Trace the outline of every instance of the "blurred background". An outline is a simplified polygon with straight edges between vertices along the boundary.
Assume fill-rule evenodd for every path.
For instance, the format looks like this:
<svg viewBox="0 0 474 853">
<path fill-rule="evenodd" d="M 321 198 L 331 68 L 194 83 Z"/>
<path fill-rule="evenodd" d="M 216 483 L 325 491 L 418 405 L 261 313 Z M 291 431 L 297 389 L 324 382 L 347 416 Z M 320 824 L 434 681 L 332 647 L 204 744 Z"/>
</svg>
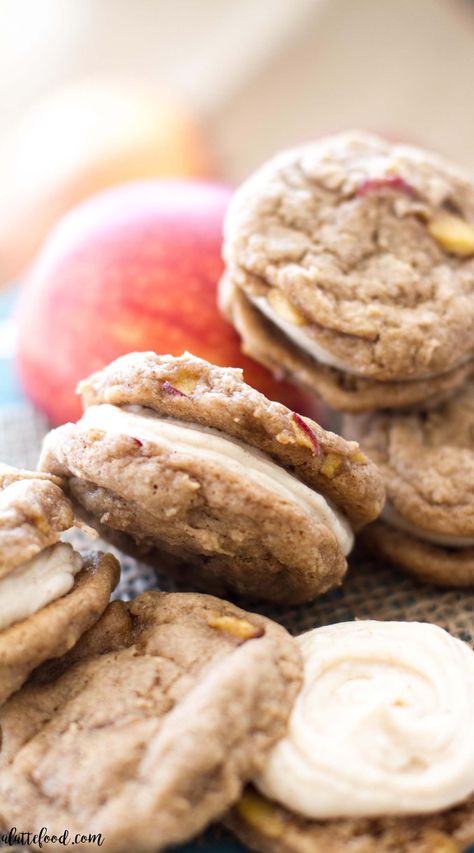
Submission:
<svg viewBox="0 0 474 853">
<path fill-rule="evenodd" d="M 237 181 L 275 149 L 340 127 L 363 126 L 415 138 L 439 148 L 466 165 L 473 166 L 474 5 L 468 0 L 238 0 L 91 0 L 0 0 L 0 135 L 2 139 L 23 120 L 32 106 L 64 84 L 74 83 L 86 77 L 130 78 L 163 88 L 189 106 L 206 122 L 224 176 Z"/>
<path fill-rule="evenodd" d="M 474 2 L 470 0 L 43 0 L 41 0 L 0 0 L 0 403 L 22 400 L 24 392 L 54 423 L 79 414 L 73 391 L 77 379 L 124 351 L 150 348 L 180 353 L 185 347 L 220 363 L 241 364 L 258 387 L 287 401 L 282 385 L 279 391 L 240 354 L 237 338 L 215 311 L 215 288 L 222 269 L 220 257 L 222 221 L 232 187 L 277 150 L 336 130 L 360 127 L 436 149 L 466 168 L 474 170 Z M 86 200 L 107 188 L 150 179 L 156 183 L 146 193 L 120 194 L 107 203 Z M 170 178 L 182 181 L 180 193 L 164 185 Z M 23 285 L 19 307 L 12 283 Z M 20 382 L 12 364 L 17 346 Z M 185 303 L 189 309 L 186 321 L 177 316 Z M 202 318 L 193 332 L 191 318 Z"/>
</svg>

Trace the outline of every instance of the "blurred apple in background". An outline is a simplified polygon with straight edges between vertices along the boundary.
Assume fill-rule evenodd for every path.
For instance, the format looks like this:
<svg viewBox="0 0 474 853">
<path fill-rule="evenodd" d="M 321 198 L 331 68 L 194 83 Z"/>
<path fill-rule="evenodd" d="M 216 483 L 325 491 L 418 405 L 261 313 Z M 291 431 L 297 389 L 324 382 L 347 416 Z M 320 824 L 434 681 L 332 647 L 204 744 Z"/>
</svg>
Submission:
<svg viewBox="0 0 474 853">
<path fill-rule="evenodd" d="M 285 383 L 276 381 L 267 370 L 241 354 L 238 337 L 231 326 L 220 316 L 216 303 L 216 285 L 224 267 L 221 259 L 222 223 L 232 190 L 220 183 L 193 181 L 156 181 L 132 183 L 101 193 L 73 210 L 53 231 L 26 280 L 18 308 L 20 376 L 29 395 L 54 423 L 77 419 L 81 404 L 73 392 L 78 381 L 118 356 L 133 350 L 151 350 L 178 355 L 187 350 L 223 366 L 243 366 L 246 382 L 297 411 L 315 415 L 314 404 L 299 391 Z"/>
<path fill-rule="evenodd" d="M 99 190 L 131 180 L 155 177 L 214 177 L 215 170 L 208 143 L 195 119 L 172 97 L 147 88 L 142 83 L 91 81 L 65 87 L 36 106 L 26 118 L 14 135 L 0 147 L 0 285 L 14 279 L 24 271 L 54 223 L 69 209 Z"/>
</svg>

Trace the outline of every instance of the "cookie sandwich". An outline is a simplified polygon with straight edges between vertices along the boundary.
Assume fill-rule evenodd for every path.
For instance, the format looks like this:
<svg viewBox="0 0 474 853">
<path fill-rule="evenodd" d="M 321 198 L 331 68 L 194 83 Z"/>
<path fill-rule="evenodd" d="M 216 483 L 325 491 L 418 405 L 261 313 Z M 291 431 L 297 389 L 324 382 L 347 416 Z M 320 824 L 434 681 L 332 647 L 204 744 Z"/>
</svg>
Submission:
<svg viewBox="0 0 474 853">
<path fill-rule="evenodd" d="M 474 710 L 474 654 L 470 647 L 435 625 L 425 623 L 360 621 L 318 628 L 296 638 L 304 659 L 304 683 L 293 707 L 286 736 L 272 748 L 263 771 L 229 816 L 229 825 L 251 849 L 268 853 L 303 853 L 322 850 L 326 853 L 391 853 L 396 850 L 417 853 L 462 853 L 474 840 L 474 739 L 472 725 Z"/>
<path fill-rule="evenodd" d="M 21 470 L 0 463 L 0 703 L 20 687 L 35 667 L 47 660 L 65 654 L 99 618 L 109 603 L 110 596 L 119 579 L 119 564 L 113 556 L 99 553 L 82 556 L 69 544 L 60 541 L 61 534 L 76 523 L 72 506 L 61 490 L 60 480 L 48 474 Z"/>
<path fill-rule="evenodd" d="M 79 422 L 58 428 L 45 439 L 40 468 L 63 477 L 76 507 L 106 537 L 111 537 L 123 547 L 197 589 L 290 603 L 310 599 L 340 583 L 347 568 L 346 558 L 353 544 L 354 532 L 377 516 L 384 502 L 382 476 L 354 442 L 349 442 L 267 398 L 243 382 L 241 370 L 217 367 L 186 353 L 178 358 L 139 352 L 122 357 L 80 384 L 86 412 Z"/>
<path fill-rule="evenodd" d="M 364 531 L 361 538 L 368 548 L 381 557 L 401 567 L 421 580 L 446 586 L 474 586 L 474 381 L 470 381 L 464 389 L 435 410 L 410 414 L 375 414 L 363 419 L 347 418 L 344 424 L 345 434 L 359 436 L 366 451 L 377 464 L 385 480 L 387 499 L 380 519 Z"/>
<path fill-rule="evenodd" d="M 65 658 L 37 669 L 34 678 L 0 709 L 0 821 L 36 833 L 44 825 L 50 834 L 60 834 L 67 826 L 71 838 L 91 833 L 99 837 L 103 853 L 152 853 L 192 837 L 237 801 L 245 781 L 261 769 L 270 748 L 284 734 L 289 713 L 302 680 L 302 663 L 296 642 L 280 625 L 208 595 L 147 592 L 131 602 L 113 602 L 100 620 Z M 75 843 L 76 850 L 92 850 L 92 844 Z"/>
<path fill-rule="evenodd" d="M 220 296 L 221 307 L 241 336 L 244 351 L 279 374 L 321 395 L 333 408 L 354 413 L 383 408 L 409 408 L 442 400 L 473 372 L 474 286 L 474 183 L 439 156 L 407 145 L 394 145 L 368 133 L 342 133 L 280 154 L 268 162 L 239 188 L 230 204 L 225 225 L 224 253 L 226 265 Z"/>
</svg>

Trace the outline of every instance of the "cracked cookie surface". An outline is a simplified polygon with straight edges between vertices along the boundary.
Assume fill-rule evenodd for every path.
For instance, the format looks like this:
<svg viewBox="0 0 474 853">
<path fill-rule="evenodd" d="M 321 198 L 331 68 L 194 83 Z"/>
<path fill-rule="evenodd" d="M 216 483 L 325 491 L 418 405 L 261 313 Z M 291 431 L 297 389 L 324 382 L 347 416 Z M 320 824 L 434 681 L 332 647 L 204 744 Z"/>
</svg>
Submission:
<svg viewBox="0 0 474 853">
<path fill-rule="evenodd" d="M 104 849 L 115 853 L 155 851 L 194 835 L 238 798 L 243 784 L 261 765 L 272 743 L 283 734 L 290 708 L 301 682 L 302 665 L 296 644 L 283 628 L 261 616 L 248 613 L 211 596 L 147 592 L 131 603 L 115 602 L 65 659 L 43 666 L 29 683 L 0 710 L 1 747 L 0 754 L 0 821 L 28 828 L 46 825 L 51 832 L 67 826 L 73 832 L 102 832 Z"/>
<path fill-rule="evenodd" d="M 354 414 L 368 412 L 381 407 L 385 409 L 408 410 L 435 405 L 448 397 L 474 373 L 474 361 L 470 360 L 451 370 L 428 380 L 424 379 L 405 381 L 384 381 L 352 374 L 319 362 L 306 353 L 286 336 L 251 303 L 243 290 L 221 282 L 221 292 L 226 291 L 221 300 L 221 306 L 241 336 L 243 351 L 275 373 L 311 392 L 316 393 L 336 410 Z"/>
<path fill-rule="evenodd" d="M 304 352 L 313 341 L 325 352 L 336 374 L 324 377 L 329 385 L 336 385 L 338 372 L 377 383 L 427 381 L 426 396 L 432 396 L 429 383 L 447 373 L 444 383 L 454 387 L 462 380 L 463 366 L 473 358 L 474 300 L 474 185 L 467 177 L 436 155 L 405 145 L 392 145 L 373 135 L 353 132 L 327 138 L 276 156 L 244 183 L 235 194 L 226 218 L 224 253 L 227 266 L 226 279 L 249 300 L 278 298 L 275 307 L 284 299 L 285 315 L 294 325 Z M 453 221 L 467 234 L 465 243 L 446 240 L 436 226 L 441 220 L 452 238 Z M 245 350 L 256 353 L 255 335 L 248 334 L 240 321 Z M 409 396 L 423 400 L 423 389 L 417 387 L 403 390 L 410 406 Z M 231 291 L 226 301 L 229 315 L 234 315 Z M 282 368 L 292 377 L 291 365 L 283 358 Z M 323 393 L 324 381 L 315 382 L 316 389 Z M 472 252 L 467 244 L 472 230 Z M 327 365 L 320 363 L 322 372 L 327 374 Z"/>
<path fill-rule="evenodd" d="M 381 518 L 364 532 L 363 539 L 379 554 L 401 565 L 422 579 L 447 585 L 474 585 L 474 384 L 473 380 L 448 401 L 433 410 L 410 414 L 374 414 L 361 419 L 346 417 L 342 431 L 359 439 L 382 473 L 386 484 L 387 504 Z"/>
</svg>

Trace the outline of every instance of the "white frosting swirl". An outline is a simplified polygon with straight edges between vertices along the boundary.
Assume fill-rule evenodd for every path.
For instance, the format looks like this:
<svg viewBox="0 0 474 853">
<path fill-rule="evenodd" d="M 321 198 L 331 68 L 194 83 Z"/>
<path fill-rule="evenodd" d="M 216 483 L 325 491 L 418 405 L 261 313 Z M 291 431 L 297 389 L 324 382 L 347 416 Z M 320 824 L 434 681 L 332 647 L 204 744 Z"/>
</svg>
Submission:
<svg viewBox="0 0 474 853">
<path fill-rule="evenodd" d="M 474 791 L 474 654 L 469 647 L 437 626 L 421 623 L 362 621 L 338 624 L 313 630 L 298 638 L 305 664 L 304 684 L 292 711 L 287 736 L 276 745 L 257 784 L 264 794 L 306 817 L 318 819 L 436 812 L 463 801 Z"/>
</svg>

